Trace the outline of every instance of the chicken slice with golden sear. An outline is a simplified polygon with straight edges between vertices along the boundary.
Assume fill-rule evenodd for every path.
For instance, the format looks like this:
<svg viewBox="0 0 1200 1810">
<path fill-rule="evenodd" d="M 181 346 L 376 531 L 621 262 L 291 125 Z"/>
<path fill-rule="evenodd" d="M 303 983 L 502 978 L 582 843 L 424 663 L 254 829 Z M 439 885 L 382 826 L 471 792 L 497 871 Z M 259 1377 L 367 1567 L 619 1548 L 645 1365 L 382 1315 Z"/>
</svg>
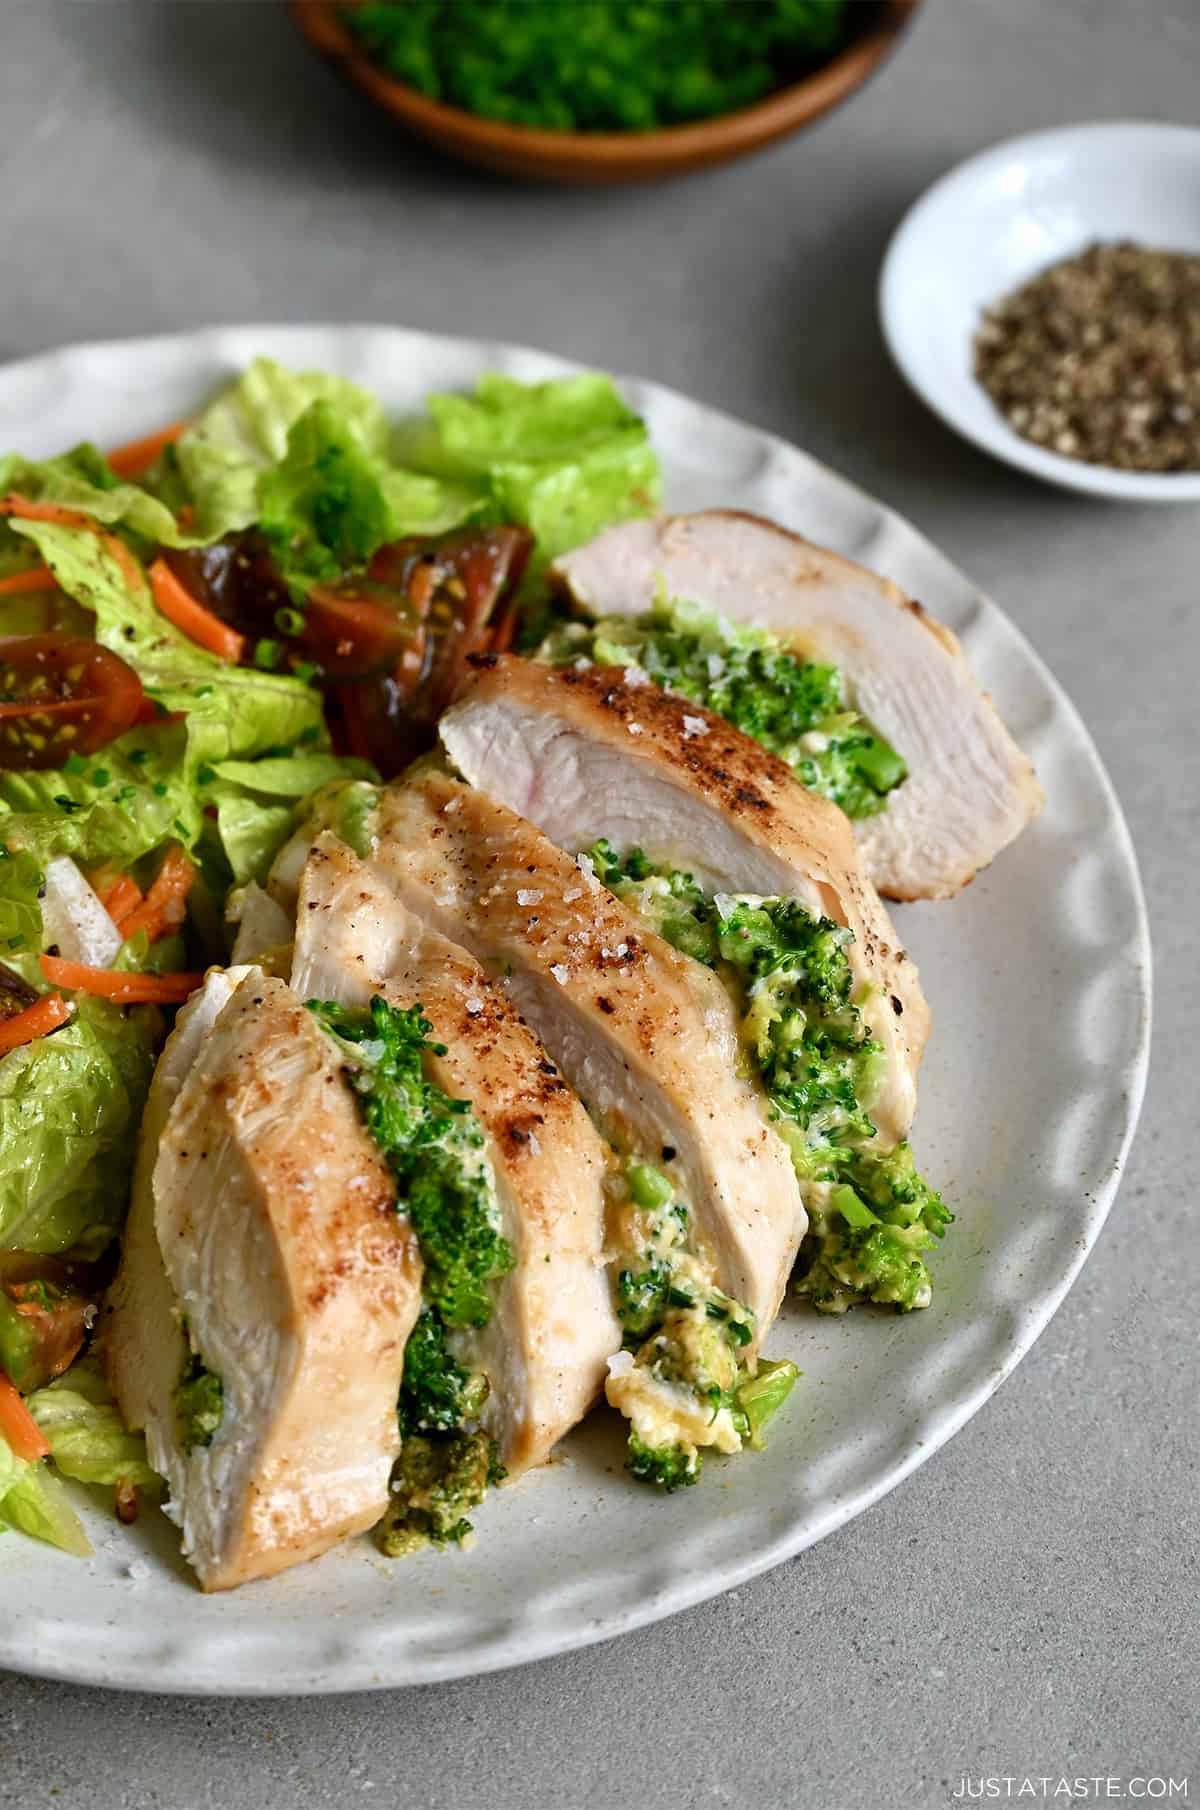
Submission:
<svg viewBox="0 0 1200 1810">
<path fill-rule="evenodd" d="M 449 757 L 470 782 L 538 825 L 557 845 L 578 852 L 605 838 L 619 851 L 640 848 L 652 862 L 690 872 L 707 892 L 795 897 L 814 917 L 826 916 L 855 934 L 847 952 L 866 1020 L 886 1055 L 872 1110 L 881 1132 L 890 1142 L 906 1137 L 915 1110 L 917 1072 L 928 1028 L 928 1012 L 917 973 L 864 871 L 848 822 L 836 807 L 800 785 L 782 761 L 711 713 L 614 669 L 561 670 L 507 656 L 479 661 L 467 692 L 442 721 L 441 736 Z"/>
<path fill-rule="evenodd" d="M 377 1522 L 387 1505 L 389 1473 L 399 1445 L 396 1408 L 406 1340 L 419 1312 L 421 1265 L 412 1232 L 395 1211 L 395 1188 L 340 1072 L 336 1050 L 286 984 L 251 968 L 229 992 L 230 977 L 211 976 L 204 996 L 186 1010 L 166 1051 L 143 1135 L 138 1201 L 105 1335 L 118 1400 L 131 1424 L 145 1427 L 152 1462 L 171 1486 L 170 1512 L 182 1527 L 184 1550 L 205 1589 L 215 1590 L 276 1573 Z"/>
<path fill-rule="evenodd" d="M 1042 793 L 1031 764 L 974 677 L 954 635 L 894 583 L 769 521 L 733 511 L 716 510 L 618 525 L 557 561 L 553 571 L 578 604 L 597 617 L 641 614 L 663 595 L 706 607 L 732 622 L 770 628 L 798 658 L 835 664 L 844 674 L 850 705 L 901 754 L 909 770 L 878 813 L 857 821 L 856 831 L 871 878 L 886 895 L 900 899 L 952 897 L 1019 835 L 1042 805 Z"/>
<path fill-rule="evenodd" d="M 608 1357 L 622 1345 L 604 1266 L 604 1186 L 608 1163 L 605 1148 L 586 1113 L 501 989 L 489 980 L 477 961 L 410 911 L 347 846 L 328 833 L 318 836 L 300 880 L 292 985 L 297 994 L 365 1007 L 376 993 L 397 1009 L 421 1008 L 435 1044 L 423 1056 L 427 1077 L 450 1098 L 470 1102 L 482 1130 L 495 1180 L 502 1231 L 513 1253 L 513 1268 L 492 1283 L 493 1312 L 486 1326 L 460 1328 L 448 1336 L 455 1360 L 486 1377 L 490 1389 L 478 1416 L 510 1474 L 541 1462 L 593 1404 L 603 1385 Z"/>
<path fill-rule="evenodd" d="M 648 930 L 568 855 L 506 807 L 429 766 L 382 794 L 371 861 L 407 905 L 489 967 L 617 1150 L 659 1161 L 694 1215 L 695 1234 L 711 1259 L 718 1285 L 754 1315 L 754 1347 L 777 1311 L 807 1219 L 785 1147 L 768 1125 L 765 1095 L 742 1071 L 734 1009 L 718 979 Z"/>
</svg>

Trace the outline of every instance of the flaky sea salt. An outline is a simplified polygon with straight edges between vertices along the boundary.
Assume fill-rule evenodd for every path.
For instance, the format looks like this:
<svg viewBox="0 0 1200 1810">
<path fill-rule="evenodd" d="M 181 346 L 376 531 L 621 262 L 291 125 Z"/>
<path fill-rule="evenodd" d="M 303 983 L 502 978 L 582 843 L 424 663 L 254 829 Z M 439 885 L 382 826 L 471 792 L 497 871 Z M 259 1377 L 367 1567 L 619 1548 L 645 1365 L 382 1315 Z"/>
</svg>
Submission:
<svg viewBox="0 0 1200 1810">
<path fill-rule="evenodd" d="M 682 723 L 685 739 L 704 736 L 709 732 L 709 726 L 705 721 L 695 716 L 685 714 L 682 719 Z"/>
<path fill-rule="evenodd" d="M 483 1011 L 484 1001 L 479 996 L 471 996 L 465 1001 L 466 1009 L 469 1015 L 475 1016 Z"/>
<path fill-rule="evenodd" d="M 600 883 L 595 872 L 595 864 L 591 857 L 584 853 L 576 855 L 576 864 L 583 876 L 590 891 L 595 892 L 600 891 Z"/>
<path fill-rule="evenodd" d="M 541 889 L 531 889 L 523 888 L 518 890 L 516 895 L 518 904 L 523 907 L 533 906 L 539 903 L 545 895 Z"/>
<path fill-rule="evenodd" d="M 641 724 L 630 720 L 626 725 L 627 732 L 632 736 L 639 736 L 644 732 Z"/>
<path fill-rule="evenodd" d="M 550 967 L 550 972 L 553 977 L 560 985 L 565 986 L 569 978 L 569 971 L 565 964 L 555 964 Z"/>
<path fill-rule="evenodd" d="M 635 664 L 625 667 L 623 676 L 625 684 L 631 687 L 644 686 L 650 682 L 649 674 L 640 666 Z"/>
</svg>

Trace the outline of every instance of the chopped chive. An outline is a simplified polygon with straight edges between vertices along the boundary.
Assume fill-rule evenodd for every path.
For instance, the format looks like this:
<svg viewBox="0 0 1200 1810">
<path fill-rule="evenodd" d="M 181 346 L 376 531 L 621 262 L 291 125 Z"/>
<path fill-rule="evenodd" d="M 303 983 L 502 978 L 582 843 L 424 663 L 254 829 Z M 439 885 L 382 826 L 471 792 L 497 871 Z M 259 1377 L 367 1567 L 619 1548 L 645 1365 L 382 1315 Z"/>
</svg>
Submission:
<svg viewBox="0 0 1200 1810">
<path fill-rule="evenodd" d="M 274 613 L 274 624 L 281 634 L 295 636 L 303 631 L 305 624 L 305 618 L 302 612 L 292 607 L 282 607 Z"/>
<path fill-rule="evenodd" d="M 109 784 L 111 779 L 111 775 L 108 769 L 100 766 L 91 773 L 91 783 L 98 787 L 103 787 Z"/>
<path fill-rule="evenodd" d="M 86 761 L 77 753 L 71 753 L 63 764 L 65 772 L 74 775 L 80 775 L 86 771 Z"/>
<path fill-rule="evenodd" d="M 279 642 L 265 637 L 256 642 L 253 654 L 253 663 L 258 667 L 265 670 L 270 670 L 278 665 L 282 650 Z"/>
<path fill-rule="evenodd" d="M 157 796 L 162 797 L 167 795 L 168 789 L 167 785 L 162 782 L 155 782 L 151 788 L 153 793 Z"/>
</svg>

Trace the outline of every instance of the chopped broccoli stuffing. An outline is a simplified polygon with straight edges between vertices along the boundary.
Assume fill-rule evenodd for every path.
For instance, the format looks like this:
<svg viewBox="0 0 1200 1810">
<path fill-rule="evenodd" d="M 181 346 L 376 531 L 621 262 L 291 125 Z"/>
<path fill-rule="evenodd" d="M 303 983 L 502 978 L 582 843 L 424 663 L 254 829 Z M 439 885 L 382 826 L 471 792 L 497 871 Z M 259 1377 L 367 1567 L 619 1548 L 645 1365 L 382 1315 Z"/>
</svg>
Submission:
<svg viewBox="0 0 1200 1810">
<path fill-rule="evenodd" d="M 639 1480 L 651 1483 L 669 1493 L 698 1482 L 701 1472 L 701 1456 L 697 1450 L 678 1443 L 665 1446 L 650 1446 L 644 1443 L 634 1431 L 628 1436 L 626 1464 L 631 1474 Z"/>
<path fill-rule="evenodd" d="M 756 1444 L 755 1426 L 740 1393 L 773 1367 L 742 1364 L 741 1353 L 753 1340 L 753 1317 L 746 1308 L 717 1287 L 710 1260 L 697 1241 L 688 1209 L 662 1170 L 632 1160 L 624 1165 L 624 1192 L 613 1211 L 613 1236 L 619 1255 L 614 1276 L 615 1309 L 625 1333 L 625 1356 L 610 1367 L 607 1398 L 630 1422 L 628 1466 L 634 1476 L 670 1489 L 698 1480 L 701 1448 L 714 1445 L 724 1452 L 738 1452 L 745 1438 Z M 787 1389 L 776 1389 L 774 1407 L 781 1402 Z"/>
<path fill-rule="evenodd" d="M 389 1506 L 375 1531 L 376 1544 L 387 1557 L 404 1556 L 432 1544 L 438 1547 L 461 1542 L 473 1531 L 468 1515 L 484 1500 L 488 1486 L 501 1482 L 506 1474 L 497 1462 L 495 1444 L 480 1431 L 435 1439 L 414 1433 L 406 1438 L 392 1474 Z"/>
<path fill-rule="evenodd" d="M 220 1377 L 207 1369 L 197 1354 L 189 1353 L 175 1392 L 175 1403 L 179 1445 L 185 1453 L 209 1445 L 220 1426 L 223 1415 L 223 1385 Z"/>
<path fill-rule="evenodd" d="M 477 1417 L 488 1395 L 488 1382 L 482 1374 L 466 1370 L 447 1349 L 445 1325 L 429 1306 L 423 1306 L 406 1345 L 399 1408 L 400 1427 L 403 1434 L 454 1431 Z"/>
<path fill-rule="evenodd" d="M 589 851 L 599 878 L 667 940 L 719 972 L 741 1007 L 743 1042 L 774 1109 L 804 1193 L 811 1223 L 798 1262 L 798 1291 L 822 1311 L 840 1313 L 856 1302 L 871 1301 L 907 1311 L 928 1305 L 933 1286 L 922 1253 L 935 1246 L 954 1216 L 916 1169 L 908 1143 L 881 1149 L 870 1113 L 884 1055 L 856 1002 L 847 952 L 853 932 L 810 913 L 796 900 L 704 894 L 689 874 L 655 867 L 639 849 L 622 856 L 603 840 Z M 635 1300 L 638 1275 L 624 1285 Z"/>
<path fill-rule="evenodd" d="M 852 818 L 864 818 L 883 810 L 889 793 L 908 773 L 902 756 L 846 703 L 843 675 L 838 667 L 797 658 L 771 631 L 735 623 L 689 602 L 662 598 L 639 617 L 607 617 L 590 624 L 571 623 L 554 630 L 538 650 L 539 657 L 561 665 L 585 657 L 599 664 L 640 667 L 656 683 L 707 707 L 786 761 L 806 787 L 833 800 Z"/>
<path fill-rule="evenodd" d="M 490 1284 L 513 1267 L 513 1255 L 500 1230 L 494 1180 L 484 1147 L 483 1133 L 468 1101 L 453 1100 L 425 1077 L 422 1058 L 426 1049 L 442 1055 L 445 1047 L 428 1042 L 431 1027 L 418 1006 L 402 1011 L 376 995 L 367 1012 L 311 1001 L 309 1007 L 343 1050 L 349 1081 L 361 1098 L 364 1121 L 398 1181 L 398 1207 L 409 1213 L 425 1265 L 425 1296 L 447 1327 L 486 1326 L 491 1312 Z"/>
<path fill-rule="evenodd" d="M 423 1305 L 406 1347 L 398 1412 L 403 1444 L 392 1476 L 390 1505 L 375 1534 L 381 1550 L 390 1556 L 461 1540 L 472 1529 L 466 1514 L 483 1501 L 488 1485 L 504 1480 L 494 1444 L 475 1424 L 489 1392 L 486 1378 L 461 1364 L 452 1347 L 454 1330 L 483 1328 L 492 1316 L 492 1284 L 513 1267 L 513 1254 L 501 1231 L 494 1176 L 485 1151 L 482 1129 L 468 1101 L 451 1099 L 424 1075 L 424 1053 L 444 1054 L 444 1047 L 428 1041 L 432 1027 L 418 1006 L 399 1010 L 377 995 L 366 1012 L 309 1000 L 308 1007 L 339 1046 L 368 1129 L 397 1181 L 397 1207 L 409 1215 L 424 1262 Z"/>
</svg>

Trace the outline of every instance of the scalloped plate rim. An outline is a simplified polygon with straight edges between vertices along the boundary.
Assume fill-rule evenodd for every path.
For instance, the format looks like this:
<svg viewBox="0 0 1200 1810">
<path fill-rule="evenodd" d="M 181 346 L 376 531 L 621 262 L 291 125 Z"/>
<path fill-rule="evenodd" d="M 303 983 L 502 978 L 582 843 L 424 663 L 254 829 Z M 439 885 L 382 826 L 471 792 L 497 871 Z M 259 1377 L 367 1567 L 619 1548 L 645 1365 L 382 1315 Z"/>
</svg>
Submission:
<svg viewBox="0 0 1200 1810">
<path fill-rule="evenodd" d="M 1151 954 L 1146 906 L 1133 843 L 1111 780 L 1074 705 L 1022 632 L 908 521 L 783 438 L 647 379 L 623 377 L 617 381 L 649 398 L 698 412 L 722 429 L 758 442 L 766 460 L 801 461 L 812 481 L 888 528 L 898 528 L 923 555 L 932 556 L 971 596 L 982 617 L 1050 701 L 1074 757 L 1084 762 L 1109 811 L 1107 830 L 1130 894 L 1132 965 L 1137 979 L 1137 1030 L 1120 1063 L 1119 1077 L 1125 1109 L 1118 1136 L 1107 1148 L 1105 1176 L 1081 1214 L 1081 1230 L 1070 1260 L 1027 1309 L 986 1376 L 942 1404 L 935 1417 L 863 1486 L 829 1502 L 742 1558 L 707 1567 L 608 1615 L 569 1619 L 554 1631 L 511 1633 L 498 1641 L 456 1650 L 439 1659 L 373 1661 L 337 1651 L 338 1633 L 324 1634 L 324 1663 L 310 1640 L 297 1660 L 293 1649 L 301 1645 L 289 1618 L 276 1644 L 291 1646 L 290 1672 L 282 1684 L 258 1674 L 224 1682 L 182 1661 L 164 1668 L 159 1638 L 149 1633 L 141 1650 L 110 1665 L 71 1651 L 72 1623 L 63 1620 L 57 1638 L 31 1654 L 23 1650 L 20 1622 L 0 1634 L 0 1666 L 35 1676 L 114 1688 L 210 1696 L 291 1696 L 386 1688 L 479 1675 L 596 1644 L 684 1610 L 744 1583 L 803 1551 L 880 1500 L 957 1432 L 986 1402 L 1032 1346 L 1069 1291 L 1098 1236 L 1117 1192 L 1141 1108 L 1148 1069 L 1151 1004 Z M 593 368 L 522 345 L 364 323 L 279 325 L 229 324 L 186 332 L 77 343 L 0 365 L 0 418 L 6 413 L 7 396 L 22 379 L 98 359 L 120 361 L 156 353 L 177 353 L 202 365 L 205 354 L 226 342 L 251 341 L 269 355 L 288 358 L 288 341 L 391 338 L 404 356 L 422 342 L 475 367 L 536 363 L 549 375 Z M 129 422 L 129 438 L 155 425 Z"/>
</svg>

